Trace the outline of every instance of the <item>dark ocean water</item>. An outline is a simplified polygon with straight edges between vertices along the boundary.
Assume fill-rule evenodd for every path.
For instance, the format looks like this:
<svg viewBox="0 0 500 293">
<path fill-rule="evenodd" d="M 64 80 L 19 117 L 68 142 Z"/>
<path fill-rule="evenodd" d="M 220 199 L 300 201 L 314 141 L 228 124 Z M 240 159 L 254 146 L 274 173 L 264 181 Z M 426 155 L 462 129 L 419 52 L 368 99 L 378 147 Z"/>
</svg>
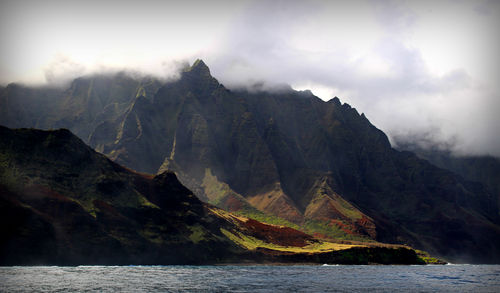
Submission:
<svg viewBox="0 0 500 293">
<path fill-rule="evenodd" d="M 500 292 L 500 265 L 447 265 L 443 266 L 90 266 L 68 267 L 0 267 L 0 292 L 66 292 L 70 291 L 87 292 L 367 292 Z"/>
</svg>

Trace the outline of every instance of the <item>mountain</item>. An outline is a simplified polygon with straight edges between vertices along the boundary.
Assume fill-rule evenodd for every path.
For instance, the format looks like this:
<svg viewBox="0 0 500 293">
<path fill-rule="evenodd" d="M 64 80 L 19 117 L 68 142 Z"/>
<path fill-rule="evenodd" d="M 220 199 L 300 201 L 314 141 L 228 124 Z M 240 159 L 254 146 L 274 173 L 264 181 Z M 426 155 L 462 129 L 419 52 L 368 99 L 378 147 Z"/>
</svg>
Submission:
<svg viewBox="0 0 500 293">
<path fill-rule="evenodd" d="M 291 228 L 269 225 L 234 215 L 201 202 L 178 181 L 174 173 L 164 172 L 155 176 L 137 173 L 121 166 L 94 151 L 67 130 L 45 131 L 30 129 L 11 129 L 0 126 L 0 225 L 2 233 L 0 240 L 0 265 L 19 265 L 138 264 L 197 264 L 259 262 L 375 263 L 424 263 L 411 248 L 374 244 L 366 245 L 325 242 Z"/>
<path fill-rule="evenodd" d="M 213 219 L 207 212 L 203 204 L 186 188 L 180 184 L 173 173 L 167 172 L 154 176 L 135 173 L 112 162 L 102 155 L 96 153 L 68 130 L 44 131 L 26 129 L 16 130 L 0 127 L 0 204 L 2 223 L 1 259 L 3 264 L 76 264 L 95 263 L 116 264 L 139 263 L 191 263 L 209 261 L 238 253 L 239 249 L 219 231 L 211 227 Z"/>
<path fill-rule="evenodd" d="M 461 176 L 469 181 L 476 182 L 483 184 L 494 197 L 495 202 L 493 204 L 497 205 L 500 212 L 500 159 L 490 156 L 467 155 L 463 156 L 454 155 L 451 151 L 437 148 L 422 148 L 416 145 L 402 142 L 398 142 L 398 149 L 407 150 L 413 152 L 419 157 L 428 161 L 441 168 L 449 170 Z"/>
<path fill-rule="evenodd" d="M 370 123 L 366 116 L 335 97 L 326 103 L 308 91 L 296 91 L 285 87 L 269 91 L 229 90 L 212 77 L 204 61 L 199 60 L 182 71 L 178 80 L 162 82 L 150 77 L 135 78 L 123 73 L 110 76 L 97 75 L 75 79 L 66 90 L 37 89 L 11 84 L 0 93 L 0 105 L 10 114 L 0 117 L 0 124 L 12 127 L 68 128 L 97 150 L 116 162 L 140 172 L 161 173 L 167 170 L 173 170 L 181 181 L 202 200 L 236 213 L 266 222 L 290 226 L 325 239 L 343 239 L 408 244 L 455 262 L 500 262 L 500 223 L 497 206 L 491 204 L 495 198 L 483 185 L 465 180 L 452 172 L 438 168 L 410 152 L 401 152 L 392 148 L 385 134 Z M 38 110 L 37 105 L 45 100 L 50 100 L 51 106 Z"/>
</svg>

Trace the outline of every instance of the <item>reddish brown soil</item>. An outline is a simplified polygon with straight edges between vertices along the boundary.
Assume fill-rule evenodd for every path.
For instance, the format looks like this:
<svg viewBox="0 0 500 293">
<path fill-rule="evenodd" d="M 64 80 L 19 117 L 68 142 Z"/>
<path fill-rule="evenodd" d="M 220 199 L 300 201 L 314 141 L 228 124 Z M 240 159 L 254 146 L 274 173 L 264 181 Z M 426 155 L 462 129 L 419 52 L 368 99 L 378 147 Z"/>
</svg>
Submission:
<svg viewBox="0 0 500 293">
<path fill-rule="evenodd" d="M 347 234 L 354 235 L 359 233 L 356 233 L 355 228 L 353 225 L 344 223 L 340 220 L 330 220 L 330 224 L 335 226 L 340 229 Z"/>
<path fill-rule="evenodd" d="M 282 218 L 294 223 L 300 223 L 304 221 L 303 216 L 290 198 L 279 188 L 266 192 L 247 198 L 250 204 L 260 210 L 267 213 L 275 215 Z"/>
<path fill-rule="evenodd" d="M 373 239 L 376 239 L 376 227 L 372 220 L 363 215 L 361 219 L 357 220 L 355 223 L 356 229 L 357 227 L 358 232 L 364 232 Z"/>
<path fill-rule="evenodd" d="M 233 196 L 227 196 L 224 200 L 223 204 L 221 205 L 225 206 L 226 210 L 233 211 L 238 211 L 242 209 L 243 207 L 243 202 L 237 198 Z"/>
<path fill-rule="evenodd" d="M 245 231 L 249 235 L 261 240 L 271 243 L 283 246 L 288 246 L 303 247 L 310 244 L 312 242 L 316 241 L 313 237 L 307 234 L 292 228 L 265 224 L 249 218 L 246 222 L 241 222 L 241 226 Z"/>
</svg>

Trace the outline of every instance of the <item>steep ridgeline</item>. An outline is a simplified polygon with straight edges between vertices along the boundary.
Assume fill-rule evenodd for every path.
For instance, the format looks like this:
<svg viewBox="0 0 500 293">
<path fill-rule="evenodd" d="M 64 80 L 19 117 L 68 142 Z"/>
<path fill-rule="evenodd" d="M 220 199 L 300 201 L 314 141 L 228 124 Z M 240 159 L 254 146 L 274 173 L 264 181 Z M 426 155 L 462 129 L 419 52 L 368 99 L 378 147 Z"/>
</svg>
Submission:
<svg viewBox="0 0 500 293">
<path fill-rule="evenodd" d="M 398 149 L 411 151 L 421 158 L 425 159 L 438 167 L 449 170 L 461 176 L 467 180 L 470 181 L 482 183 L 494 196 L 500 213 L 500 159 L 492 156 L 473 156 L 475 155 L 461 156 L 455 155 L 448 150 L 444 150 L 437 148 L 424 149 L 414 144 L 398 142 Z"/>
<path fill-rule="evenodd" d="M 12 129 L 0 127 L 0 265 L 37 265 L 118 264 L 202 264 L 248 262 L 305 262 L 328 263 L 386 263 L 417 264 L 436 260 L 425 256 L 421 259 L 411 248 L 376 244 L 362 245 L 326 242 L 291 228 L 269 225 L 234 215 L 203 203 L 178 181 L 174 173 L 165 172 L 155 176 L 136 173 L 120 166 L 94 151 L 67 130 L 45 131 L 30 129 Z"/>
<path fill-rule="evenodd" d="M 136 173 L 122 167 L 96 152 L 67 130 L 47 131 L 28 129 L 11 129 L 0 126 L 0 211 L 2 236 L 0 242 L 0 265 L 23 264 L 164 264 L 209 263 L 229 259 L 234 261 L 242 250 L 220 232 L 219 227 L 225 227 L 224 222 L 209 213 L 203 203 L 178 181 L 174 173 L 167 172 L 154 176 Z"/>
<path fill-rule="evenodd" d="M 288 89 L 272 92 L 230 91 L 213 78 L 204 62 L 199 60 L 183 72 L 178 80 L 165 83 L 148 88 L 146 81 L 134 81 L 132 87 L 118 86 L 127 94 L 108 96 L 94 94 L 98 90 L 91 86 L 103 77 L 91 77 L 74 81 L 70 88 L 81 88 L 80 93 L 86 93 L 84 101 L 70 90 L 60 94 L 65 102 L 60 104 L 56 111 L 41 114 L 36 121 L 54 121 L 43 127 L 65 126 L 88 141 L 90 145 L 119 163 L 141 172 L 175 171 L 181 181 L 201 199 L 226 209 L 264 221 L 289 225 L 325 238 L 370 239 L 386 242 L 410 244 L 453 261 L 500 262 L 500 233 L 498 214 L 491 195 L 482 185 L 468 182 L 453 173 L 438 168 L 408 152 L 400 152 L 392 149 L 387 137 L 354 109 L 337 98 L 324 102 L 307 91 L 301 92 Z M 13 110 L 19 105 L 27 107 L 20 97 L 15 104 L 9 96 L 16 86 L 9 85 L 2 93 L 0 102 Z M 106 79 L 113 85 L 126 77 L 118 76 Z M 67 105 L 80 105 L 77 111 L 68 112 Z M 104 101 L 100 107 L 91 108 L 95 100 Z M 15 122 L 0 120 L 2 124 L 10 125 Z"/>
</svg>

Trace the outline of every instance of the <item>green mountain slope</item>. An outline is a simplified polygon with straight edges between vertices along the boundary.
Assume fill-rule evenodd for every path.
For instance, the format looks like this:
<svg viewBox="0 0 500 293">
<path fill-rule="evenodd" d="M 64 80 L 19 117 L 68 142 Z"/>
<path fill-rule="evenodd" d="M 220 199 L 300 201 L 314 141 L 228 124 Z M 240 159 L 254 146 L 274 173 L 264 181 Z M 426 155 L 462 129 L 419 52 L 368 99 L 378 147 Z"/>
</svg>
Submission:
<svg viewBox="0 0 500 293">
<path fill-rule="evenodd" d="M 93 263 L 116 264 L 141 263 L 205 263 L 236 255 L 242 251 L 225 237 L 213 223 L 214 217 L 209 214 L 204 206 L 190 191 L 180 184 L 173 173 L 167 172 L 154 176 L 136 173 L 124 168 L 95 152 L 67 130 L 47 131 L 24 129 L 16 130 L 0 127 L 0 192 L 2 223 L 1 264 L 72 264 Z"/>
<path fill-rule="evenodd" d="M 498 211 L 492 202 L 494 198 L 484 186 L 466 181 L 453 173 L 438 168 L 408 152 L 400 152 L 392 148 L 385 134 L 372 125 L 365 116 L 337 98 L 324 102 L 310 93 L 284 89 L 272 92 L 229 91 L 214 78 L 202 60 L 182 72 L 179 79 L 160 84 L 156 81 L 134 80 L 120 92 L 94 94 L 90 81 L 103 78 L 98 76 L 74 80 L 71 88 L 80 89 L 60 93 L 62 101 L 54 110 L 39 114 L 40 118 L 60 116 L 50 127 L 67 127 L 114 161 L 141 172 L 159 173 L 172 169 L 181 181 L 201 199 L 240 214 L 257 217 L 273 223 L 288 223 L 320 237 L 409 244 L 454 261 L 483 262 L 500 262 L 500 235 Z M 9 97 L 11 85 L 2 91 L 2 103 L 16 108 Z M 110 84 L 121 84 L 123 76 L 106 77 Z M 19 97 L 18 104 L 31 104 Z M 0 120 L 2 124 L 11 125 L 15 122 Z"/>
<path fill-rule="evenodd" d="M 268 262 L 369 263 L 424 263 L 411 248 L 375 244 L 367 245 L 334 243 L 322 241 L 292 228 L 269 225 L 237 216 L 202 203 L 178 181 L 174 173 L 165 172 L 155 176 L 136 173 L 120 166 L 94 151 L 67 130 L 45 131 L 30 129 L 11 129 L 0 126 L 0 265 L 22 265 L 133 264 L 197 264 L 255 262 Z"/>
</svg>

